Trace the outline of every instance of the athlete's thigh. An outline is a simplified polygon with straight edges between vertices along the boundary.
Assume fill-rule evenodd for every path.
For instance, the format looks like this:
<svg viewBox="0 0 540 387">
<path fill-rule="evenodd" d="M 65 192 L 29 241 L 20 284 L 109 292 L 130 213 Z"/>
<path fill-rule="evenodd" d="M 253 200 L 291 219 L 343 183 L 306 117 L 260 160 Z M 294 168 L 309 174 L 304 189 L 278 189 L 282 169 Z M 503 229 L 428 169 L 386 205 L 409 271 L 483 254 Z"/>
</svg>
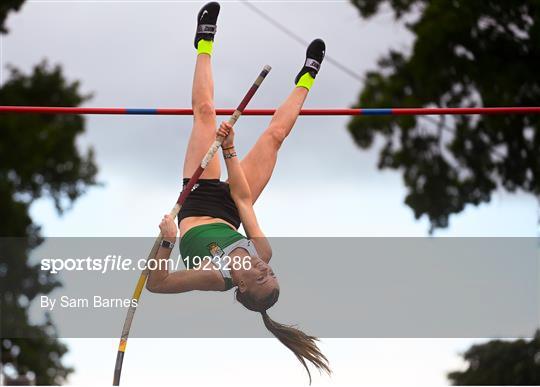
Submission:
<svg viewBox="0 0 540 387">
<path fill-rule="evenodd" d="M 266 132 L 264 132 L 253 147 L 241 161 L 241 165 L 251 190 L 254 204 L 271 178 L 277 159 L 277 155 L 279 148 L 274 138 Z"/>
<path fill-rule="evenodd" d="M 183 171 L 183 178 L 190 178 L 200 165 L 202 160 L 212 144 L 215 140 L 216 132 L 216 122 L 215 118 L 202 120 L 198 119 L 194 120 L 193 128 L 189 140 L 185 156 Z M 219 157 L 215 155 L 206 168 L 200 178 L 213 179 L 218 178 L 219 180 L 221 174 Z"/>
</svg>

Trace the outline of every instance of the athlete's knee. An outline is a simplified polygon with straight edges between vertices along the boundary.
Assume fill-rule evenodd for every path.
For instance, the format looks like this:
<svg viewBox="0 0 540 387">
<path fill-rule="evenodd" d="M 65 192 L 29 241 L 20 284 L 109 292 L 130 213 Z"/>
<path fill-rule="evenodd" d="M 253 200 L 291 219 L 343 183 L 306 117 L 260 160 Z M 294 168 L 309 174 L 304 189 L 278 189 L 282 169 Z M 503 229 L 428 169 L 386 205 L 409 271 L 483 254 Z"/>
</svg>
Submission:
<svg viewBox="0 0 540 387">
<path fill-rule="evenodd" d="M 205 101 L 207 102 L 201 102 L 194 104 L 193 105 L 193 110 L 194 118 L 197 119 L 205 120 L 214 119 L 215 117 L 215 108 L 213 103 L 209 101 Z"/>
<path fill-rule="evenodd" d="M 277 149 L 279 149 L 283 143 L 287 135 L 286 132 L 281 126 L 277 125 L 270 125 L 266 131 L 265 131 L 264 135 L 271 144 L 273 146 Z"/>
</svg>

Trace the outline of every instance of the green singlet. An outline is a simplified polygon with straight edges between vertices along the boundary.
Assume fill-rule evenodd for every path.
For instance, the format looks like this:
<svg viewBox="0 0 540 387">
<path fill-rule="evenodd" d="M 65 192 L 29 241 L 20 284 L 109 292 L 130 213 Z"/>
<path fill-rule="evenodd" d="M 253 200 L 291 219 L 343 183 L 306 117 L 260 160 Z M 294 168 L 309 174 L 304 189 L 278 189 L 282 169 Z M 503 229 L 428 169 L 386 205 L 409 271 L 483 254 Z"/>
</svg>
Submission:
<svg viewBox="0 0 540 387">
<path fill-rule="evenodd" d="M 209 257 L 221 256 L 225 248 L 242 239 L 246 239 L 243 235 L 239 233 L 226 224 L 222 223 L 213 223 L 196 226 L 190 229 L 181 237 L 180 244 L 180 252 L 187 269 L 194 268 L 193 258 L 198 257 L 202 258 Z"/>
</svg>

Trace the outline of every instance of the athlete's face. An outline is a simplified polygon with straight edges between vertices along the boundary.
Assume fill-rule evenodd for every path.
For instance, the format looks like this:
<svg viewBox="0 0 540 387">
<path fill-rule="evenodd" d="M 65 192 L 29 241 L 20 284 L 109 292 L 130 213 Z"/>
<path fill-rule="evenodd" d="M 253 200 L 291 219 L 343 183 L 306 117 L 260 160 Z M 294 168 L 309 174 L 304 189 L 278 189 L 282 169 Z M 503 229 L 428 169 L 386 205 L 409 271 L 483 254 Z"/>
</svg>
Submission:
<svg viewBox="0 0 540 387">
<path fill-rule="evenodd" d="M 249 292 L 254 299 L 263 299 L 276 289 L 280 289 L 277 278 L 271 267 L 264 261 L 256 257 L 251 257 L 251 268 L 243 271 L 239 285 L 239 290 L 242 292 Z"/>
</svg>

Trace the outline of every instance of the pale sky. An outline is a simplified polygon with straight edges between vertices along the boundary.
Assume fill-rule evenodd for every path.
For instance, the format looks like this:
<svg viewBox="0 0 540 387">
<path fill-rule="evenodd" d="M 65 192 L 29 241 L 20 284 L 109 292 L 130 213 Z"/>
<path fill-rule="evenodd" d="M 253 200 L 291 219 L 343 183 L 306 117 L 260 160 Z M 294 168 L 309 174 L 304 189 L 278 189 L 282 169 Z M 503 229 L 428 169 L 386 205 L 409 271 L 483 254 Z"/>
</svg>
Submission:
<svg viewBox="0 0 540 387">
<path fill-rule="evenodd" d="M 12 64 L 25 71 L 46 57 L 50 63 L 61 63 L 68 78 L 82 80 L 82 90 L 96 95 L 86 106 L 137 107 L 189 107 L 194 56 L 193 39 L 195 16 L 202 3 L 173 1 L 27 1 L 19 13 L 10 16 L 7 25 L 11 32 L 1 40 L 1 65 Z M 399 173 L 376 170 L 377 150 L 362 151 L 354 145 L 345 128 L 346 117 L 301 117 L 282 150 L 273 179 L 255 207 L 261 224 L 268 236 L 427 236 L 427 220 L 415 221 L 411 210 L 403 204 L 405 192 Z M 170 210 L 179 192 L 181 167 L 191 121 L 190 117 L 127 117 L 95 116 L 87 118 L 87 133 L 79 140 L 80 147 L 94 146 L 102 187 L 93 188 L 62 217 L 58 217 L 49 201 L 37 201 L 30 210 L 45 236 L 155 236 L 161 215 Z M 130 339 L 123 372 L 123 385 L 198 383 L 208 385 L 266 384 L 307 385 L 304 371 L 287 349 L 275 340 L 189 339 L 180 340 Z M 249 107 L 275 108 L 293 87 L 293 80 L 303 60 L 304 48 L 238 2 L 223 2 L 213 58 L 217 107 L 234 107 L 265 63 L 274 68 Z M 323 339 L 321 346 L 331 361 L 335 373 L 331 379 L 314 374 L 314 385 L 403 384 L 446 385 L 445 372 L 463 366 L 458 355 L 477 339 Z M 348 2 L 257 2 L 259 8 L 307 40 L 322 36 L 327 44 L 327 54 L 361 74 L 374 67 L 377 59 L 390 48 L 409 48 L 412 36 L 399 24 L 395 24 L 388 9 L 375 18 L 364 22 Z M 452 217 L 450 228 L 436 232 L 435 236 L 538 236 L 538 204 L 532 196 L 497 192 L 490 203 L 468 208 L 461 214 Z M 70 379 L 71 384 L 110 384 L 118 339 L 67 339 L 70 350 L 65 361 L 77 369 Z M 362 84 L 325 62 L 305 107 L 347 107 L 354 103 Z M 242 117 L 236 126 L 239 155 L 245 154 L 270 119 Z"/>
</svg>

